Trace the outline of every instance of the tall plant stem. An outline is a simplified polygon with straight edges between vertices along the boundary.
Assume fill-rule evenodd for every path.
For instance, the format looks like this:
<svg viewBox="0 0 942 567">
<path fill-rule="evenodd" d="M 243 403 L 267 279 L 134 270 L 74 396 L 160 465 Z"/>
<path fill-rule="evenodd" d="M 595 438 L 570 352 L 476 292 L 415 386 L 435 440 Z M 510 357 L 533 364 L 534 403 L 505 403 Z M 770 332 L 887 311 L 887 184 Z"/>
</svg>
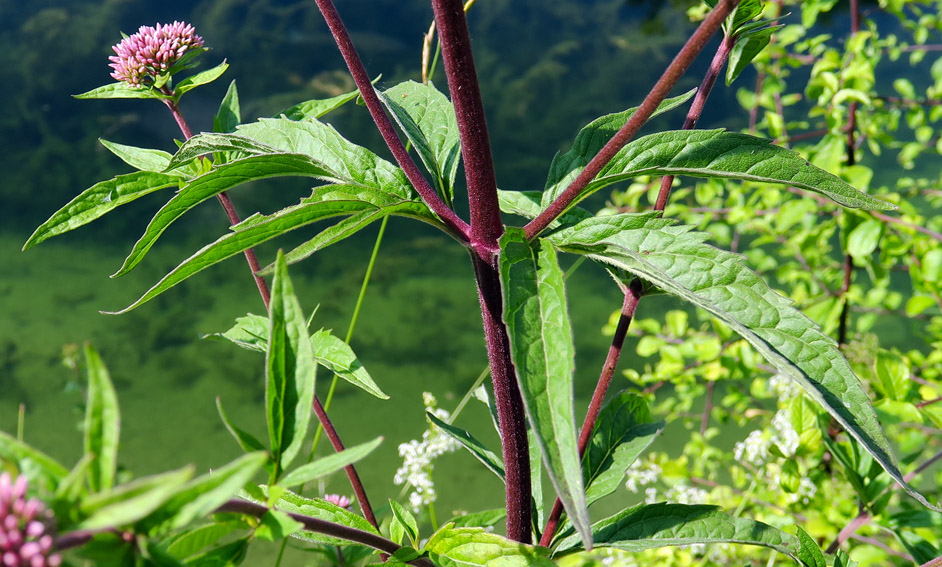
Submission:
<svg viewBox="0 0 942 567">
<path fill-rule="evenodd" d="M 356 470 L 352 464 L 345 467 L 345 471 L 356 496 L 362 512 L 364 516 L 374 527 L 379 528 L 378 523 L 372 509 L 362 483 Z M 344 446 L 318 397 L 314 396 L 313 409 L 319 420 L 323 426 L 328 438 L 336 452 L 340 452 L 344 450 Z"/>
<path fill-rule="evenodd" d="M 589 183 L 633 137 L 647 121 L 676 84 L 686 70 L 737 5 L 740 0 L 721 0 L 683 46 L 676 56 L 630 119 L 592 159 L 567 188 L 541 213 L 525 226 L 527 238 L 532 239 L 575 202 L 578 197 Z"/>
<path fill-rule="evenodd" d="M 423 175 L 398 136 L 379 99 L 362 62 L 336 9 L 331 0 L 314 0 L 323 16 L 344 60 L 379 131 L 398 164 L 423 200 L 429 207 L 444 223 L 458 240 L 467 243 L 469 239 L 469 225 L 450 209 Z"/>
<path fill-rule="evenodd" d="M 584 455 L 620 357 L 629 326 L 643 293 L 640 280 L 635 279 L 624 291 L 623 305 L 613 338 L 595 390 L 592 397 L 580 432 L 579 443 L 580 456 Z M 714 85 L 735 43 L 736 37 L 727 35 L 721 42 L 704 77 L 688 112 L 682 129 L 687 130 L 695 128 Z M 549 546 L 556 532 L 563 509 L 562 502 L 557 498 L 549 516 L 539 545 Z M 654 209 L 662 212 L 666 207 L 674 177 L 665 175 L 662 181 Z"/>
<path fill-rule="evenodd" d="M 357 497 L 364 515 L 374 526 L 378 527 L 376 520 L 358 475 L 353 465 L 349 465 L 346 470 L 353 489 Z M 321 425 L 334 445 L 336 451 L 343 451 L 343 446 L 335 429 L 319 399 L 315 394 L 313 402 L 313 406 Z M 267 309 L 270 303 L 270 291 L 266 281 L 256 274 L 261 268 L 253 249 L 248 249 L 244 253 L 264 303 Z M 193 136 L 187 122 L 174 101 L 164 101 L 171 111 L 185 138 L 188 139 Z M 218 195 L 231 224 L 237 224 L 242 221 L 227 194 L 223 192 Z"/>
<path fill-rule="evenodd" d="M 596 387 L 591 399 L 579 436 L 578 447 L 580 456 L 584 455 L 590 439 L 592 431 L 602 408 L 603 402 L 618 363 L 630 323 L 642 294 L 642 289 L 639 280 L 635 280 L 625 290 L 624 299 L 621 314 L 615 332 Z M 561 499 L 557 498 L 548 518 L 539 545 L 548 547 L 556 533 L 563 510 Z"/>
<path fill-rule="evenodd" d="M 469 199 L 472 259 L 476 278 L 501 434 L 503 460 L 505 464 L 507 537 L 525 543 L 530 543 L 532 521 L 529 455 L 525 410 L 510 355 L 508 334 L 503 319 L 503 299 L 498 270 L 499 239 L 503 232 L 497 195 L 496 181 L 483 104 L 477 79 L 464 6 L 461 0 L 431 0 L 442 49 L 442 59 L 457 119 Z"/>
<path fill-rule="evenodd" d="M 838 340 L 838 345 L 845 345 L 847 341 L 850 310 L 850 305 L 847 296 L 852 282 L 853 266 L 853 259 L 851 255 L 845 252 L 843 263 L 843 278 L 841 290 L 841 296 L 843 304 L 839 319 Z M 853 100 L 848 106 L 848 122 L 845 141 L 846 165 L 851 166 L 856 164 L 855 150 L 856 146 L 856 113 L 859 104 Z M 859 31 L 859 9 L 858 0 L 850 0 L 851 24 L 851 37 Z"/>
</svg>

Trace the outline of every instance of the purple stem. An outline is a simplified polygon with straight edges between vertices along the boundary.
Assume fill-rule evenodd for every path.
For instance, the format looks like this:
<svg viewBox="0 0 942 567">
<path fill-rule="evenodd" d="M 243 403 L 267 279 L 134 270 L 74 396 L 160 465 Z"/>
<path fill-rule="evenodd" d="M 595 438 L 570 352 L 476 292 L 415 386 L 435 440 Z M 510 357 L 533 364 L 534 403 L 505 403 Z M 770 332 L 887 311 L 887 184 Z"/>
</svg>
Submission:
<svg viewBox="0 0 942 567">
<path fill-rule="evenodd" d="M 589 183 L 616 154 L 625 146 L 647 121 L 676 84 L 685 71 L 741 0 L 721 0 L 691 36 L 629 120 L 586 166 L 569 186 L 541 213 L 525 227 L 527 238 L 532 239 L 543 230 L 575 201 Z"/>
<path fill-rule="evenodd" d="M 853 258 L 849 253 L 845 253 L 843 264 L 843 279 L 841 291 L 841 297 L 844 301 L 840 315 L 837 341 L 839 345 L 845 345 L 847 341 L 850 307 L 847 295 L 851 285 L 853 270 Z M 858 105 L 857 101 L 851 101 L 848 110 L 848 122 L 845 146 L 847 166 L 853 166 L 856 162 L 855 153 L 856 143 L 855 139 L 856 131 L 856 113 Z M 859 11 L 858 0 L 850 0 L 851 24 L 851 37 L 859 31 Z"/>
<path fill-rule="evenodd" d="M 360 58 L 338 13 L 331 0 L 315 0 L 332 34 L 342 56 L 379 131 L 398 164 L 421 197 L 433 212 L 438 215 L 459 241 L 468 242 L 470 227 L 454 211 L 449 208 L 426 179 L 407 151 L 386 114 Z"/>
<path fill-rule="evenodd" d="M 442 58 L 458 124 L 469 199 L 472 258 L 476 278 L 501 434 L 506 487 L 507 537 L 528 544 L 532 539 L 531 484 L 525 410 L 510 355 L 507 331 L 502 319 L 503 299 L 498 269 L 499 239 L 503 231 L 497 195 L 496 181 L 483 104 L 475 68 L 464 6 L 461 0 L 431 0 L 442 49 Z"/>
</svg>

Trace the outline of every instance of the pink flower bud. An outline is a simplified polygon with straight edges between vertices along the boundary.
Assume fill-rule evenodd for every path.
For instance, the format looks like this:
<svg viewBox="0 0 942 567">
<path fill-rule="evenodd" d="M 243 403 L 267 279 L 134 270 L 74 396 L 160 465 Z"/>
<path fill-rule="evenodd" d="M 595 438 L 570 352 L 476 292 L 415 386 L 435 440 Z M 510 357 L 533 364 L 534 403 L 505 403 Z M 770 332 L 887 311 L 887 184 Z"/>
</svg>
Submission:
<svg viewBox="0 0 942 567">
<path fill-rule="evenodd" d="M 110 65 L 114 70 L 110 75 L 116 80 L 125 82 L 133 86 L 138 86 L 155 81 L 158 76 L 166 72 L 189 50 L 202 48 L 204 44 L 203 39 L 195 33 L 193 26 L 182 22 L 175 21 L 171 24 L 158 24 L 154 27 L 141 26 L 138 32 L 124 39 L 112 48 L 116 55 L 109 57 Z"/>
</svg>

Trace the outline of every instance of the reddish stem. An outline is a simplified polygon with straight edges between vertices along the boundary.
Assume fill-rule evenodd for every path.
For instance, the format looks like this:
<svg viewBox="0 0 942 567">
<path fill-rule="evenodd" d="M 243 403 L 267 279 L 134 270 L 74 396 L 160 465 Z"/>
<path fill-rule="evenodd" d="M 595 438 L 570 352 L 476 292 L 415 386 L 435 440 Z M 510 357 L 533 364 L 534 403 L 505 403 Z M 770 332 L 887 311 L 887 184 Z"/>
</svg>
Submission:
<svg viewBox="0 0 942 567">
<path fill-rule="evenodd" d="M 849 253 L 845 253 L 843 264 L 843 279 L 841 293 L 843 304 L 839 319 L 838 338 L 838 345 L 845 345 L 847 340 L 850 310 L 849 301 L 846 297 L 851 285 L 853 272 L 853 259 Z M 846 157 L 846 166 L 853 166 L 856 162 L 855 154 L 856 144 L 855 138 L 856 134 L 856 113 L 858 106 L 857 101 L 851 101 L 848 110 L 848 121 L 845 145 Z M 859 31 L 859 11 L 858 0 L 850 0 L 851 24 L 851 37 Z"/>
<path fill-rule="evenodd" d="M 426 179 L 407 151 L 387 115 L 362 62 L 336 9 L 331 0 L 315 0 L 332 34 L 342 56 L 379 131 L 398 164 L 421 197 L 429 207 L 444 223 L 460 242 L 469 242 L 469 226 L 449 208 Z"/>
<path fill-rule="evenodd" d="M 571 184 L 541 213 L 525 227 L 527 238 L 532 239 L 573 204 L 589 183 L 633 137 L 648 120 L 696 57 L 738 4 L 740 0 L 721 0 L 690 37 L 638 108 L 628 121 L 585 167 Z"/>
</svg>

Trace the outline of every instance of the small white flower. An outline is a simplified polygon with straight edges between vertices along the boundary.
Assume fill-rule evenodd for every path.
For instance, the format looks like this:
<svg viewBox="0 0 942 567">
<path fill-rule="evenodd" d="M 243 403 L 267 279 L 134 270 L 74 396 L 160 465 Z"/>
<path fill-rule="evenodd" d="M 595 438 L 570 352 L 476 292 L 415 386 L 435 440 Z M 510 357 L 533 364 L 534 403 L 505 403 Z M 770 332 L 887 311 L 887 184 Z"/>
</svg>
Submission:
<svg viewBox="0 0 942 567">
<path fill-rule="evenodd" d="M 639 461 L 635 461 L 626 471 L 626 489 L 633 493 L 638 493 L 640 488 L 644 487 L 657 482 L 662 472 L 661 467 L 654 463 L 643 463 Z"/>
<path fill-rule="evenodd" d="M 645 489 L 645 504 L 653 504 L 658 502 L 658 492 L 656 487 L 649 487 Z"/>
<path fill-rule="evenodd" d="M 800 394 L 801 390 L 800 387 L 794 380 L 783 374 L 774 374 L 769 380 L 769 386 L 775 394 L 780 402 L 786 402 Z"/>
<path fill-rule="evenodd" d="M 768 450 L 771 445 L 771 441 L 765 438 L 761 430 L 756 430 L 751 432 L 744 441 L 736 443 L 734 450 L 734 457 L 736 461 L 745 462 L 756 466 L 760 466 L 764 464 L 768 458 Z"/>
<path fill-rule="evenodd" d="M 775 443 L 786 457 L 790 457 L 794 455 L 800 444 L 799 436 L 792 424 L 787 410 L 779 410 L 773 418 L 772 423 L 775 430 L 773 437 Z"/>
</svg>

